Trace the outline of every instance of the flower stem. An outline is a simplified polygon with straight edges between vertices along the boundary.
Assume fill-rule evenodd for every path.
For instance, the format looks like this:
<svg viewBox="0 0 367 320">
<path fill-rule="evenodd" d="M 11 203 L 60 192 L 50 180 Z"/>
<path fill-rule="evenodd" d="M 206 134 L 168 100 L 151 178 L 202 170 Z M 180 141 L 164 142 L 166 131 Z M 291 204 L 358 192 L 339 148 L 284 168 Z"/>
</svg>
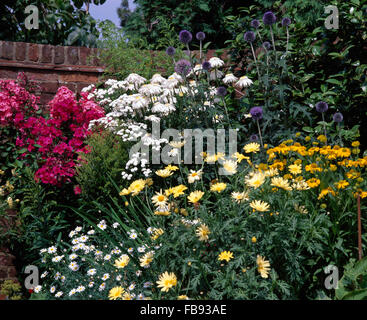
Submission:
<svg viewBox="0 0 367 320">
<path fill-rule="evenodd" d="M 324 113 L 322 113 L 323 126 L 324 130 L 324 134 L 326 138 L 326 143 L 325 143 L 327 146 L 327 138 L 326 129 L 325 122 Z"/>
<path fill-rule="evenodd" d="M 263 140 L 262 139 L 261 130 L 259 125 L 259 121 L 257 119 L 256 122 L 257 120 L 257 125 L 260 139 L 261 145 L 262 149 L 263 147 Z"/>
<path fill-rule="evenodd" d="M 253 47 L 252 42 L 250 42 L 252 53 L 253 54 L 256 67 L 258 75 L 259 83 L 261 83 L 260 73 L 259 70 L 256 57 L 255 52 Z"/>
<path fill-rule="evenodd" d="M 273 47 L 273 49 L 275 53 L 275 61 L 277 64 L 277 53 L 275 45 L 274 36 L 271 24 L 270 26 L 270 30 Z"/>
</svg>

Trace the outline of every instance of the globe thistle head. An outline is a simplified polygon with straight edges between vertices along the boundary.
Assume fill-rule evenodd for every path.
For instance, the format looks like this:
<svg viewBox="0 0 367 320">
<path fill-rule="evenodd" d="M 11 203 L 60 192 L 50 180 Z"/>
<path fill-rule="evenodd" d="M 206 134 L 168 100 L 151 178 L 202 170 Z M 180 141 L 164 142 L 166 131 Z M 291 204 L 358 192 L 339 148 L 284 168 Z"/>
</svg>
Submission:
<svg viewBox="0 0 367 320">
<path fill-rule="evenodd" d="M 258 29 L 260 25 L 260 24 L 259 20 L 255 19 L 253 20 L 252 20 L 250 24 L 253 28 Z"/>
<path fill-rule="evenodd" d="M 224 97 L 227 93 L 227 89 L 225 87 L 221 86 L 222 87 L 218 87 L 217 90 L 217 95 L 220 96 Z"/>
<path fill-rule="evenodd" d="M 181 75 L 182 75 L 186 76 L 191 70 L 192 69 L 191 64 L 188 60 L 184 59 L 182 59 L 178 61 L 177 62 L 175 65 L 175 72 Z"/>
<path fill-rule="evenodd" d="M 209 61 L 205 61 L 202 63 L 202 67 L 204 71 L 205 70 L 207 71 L 211 69 L 211 65 Z"/>
<path fill-rule="evenodd" d="M 196 35 L 196 39 L 200 41 L 203 41 L 204 40 L 206 36 L 204 32 L 200 31 L 201 32 L 197 32 Z"/>
<path fill-rule="evenodd" d="M 272 47 L 271 46 L 270 42 L 266 41 L 263 43 L 263 47 L 267 50 L 268 50 Z"/>
<path fill-rule="evenodd" d="M 263 16 L 263 20 L 264 24 L 269 25 L 271 25 L 275 23 L 276 21 L 276 17 L 274 13 L 270 11 L 266 12 Z"/>
<path fill-rule="evenodd" d="M 183 31 L 180 31 L 179 35 L 179 39 L 182 43 L 187 44 L 192 41 L 192 36 L 191 32 L 190 32 L 186 30 L 181 30 Z"/>
<path fill-rule="evenodd" d="M 337 123 L 339 123 L 343 121 L 343 117 L 342 113 L 338 112 L 334 114 L 333 117 L 333 121 Z"/>
<path fill-rule="evenodd" d="M 281 22 L 283 27 L 288 27 L 291 23 L 291 19 L 287 17 L 285 17 L 281 20 L 283 21 Z"/>
<path fill-rule="evenodd" d="M 244 40 L 248 42 L 253 42 L 255 40 L 256 36 L 254 32 L 252 31 L 247 31 L 244 35 Z"/>
<path fill-rule="evenodd" d="M 174 47 L 170 46 L 166 49 L 166 54 L 170 56 L 174 56 L 176 51 Z"/>
<path fill-rule="evenodd" d="M 255 120 L 259 120 L 261 119 L 263 115 L 263 111 L 262 107 L 254 107 L 250 109 L 250 113 L 253 119 Z"/>
<path fill-rule="evenodd" d="M 327 111 L 328 109 L 328 104 L 326 102 L 321 101 L 317 103 L 316 104 L 316 111 L 321 112 L 319 113 L 323 113 Z"/>
<path fill-rule="evenodd" d="M 259 140 L 259 138 L 257 134 L 252 134 L 250 137 L 250 141 L 253 142 L 255 142 Z"/>
</svg>

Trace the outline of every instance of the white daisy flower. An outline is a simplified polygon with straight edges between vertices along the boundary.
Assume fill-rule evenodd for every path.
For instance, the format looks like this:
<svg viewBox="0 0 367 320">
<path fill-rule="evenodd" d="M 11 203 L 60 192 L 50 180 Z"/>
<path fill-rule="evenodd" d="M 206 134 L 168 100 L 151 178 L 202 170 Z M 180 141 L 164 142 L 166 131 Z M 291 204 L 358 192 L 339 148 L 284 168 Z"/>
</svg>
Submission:
<svg viewBox="0 0 367 320">
<path fill-rule="evenodd" d="M 235 84 L 237 87 L 244 88 L 249 86 L 254 83 L 253 82 L 253 81 L 246 76 L 242 76 Z"/>
</svg>

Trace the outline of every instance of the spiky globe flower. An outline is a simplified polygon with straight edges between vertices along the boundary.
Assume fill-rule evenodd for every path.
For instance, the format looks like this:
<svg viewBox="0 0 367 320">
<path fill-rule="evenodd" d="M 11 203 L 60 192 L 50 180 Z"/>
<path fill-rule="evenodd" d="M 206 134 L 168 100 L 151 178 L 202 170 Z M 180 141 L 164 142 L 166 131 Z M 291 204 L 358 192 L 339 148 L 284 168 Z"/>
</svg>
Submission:
<svg viewBox="0 0 367 320">
<path fill-rule="evenodd" d="M 257 134 L 252 134 L 250 137 L 250 141 L 253 142 L 254 142 L 258 141 L 259 138 Z"/>
<path fill-rule="evenodd" d="M 288 27 L 291 23 L 291 19 L 287 17 L 286 17 L 282 19 L 282 23 L 281 21 L 283 27 Z"/>
<path fill-rule="evenodd" d="M 256 120 L 260 120 L 262 118 L 263 114 L 263 112 L 262 107 L 254 107 L 250 109 L 250 113 L 253 119 Z"/>
<path fill-rule="evenodd" d="M 271 46 L 270 42 L 266 41 L 263 43 L 263 47 L 267 50 L 268 50 L 272 47 Z"/>
<path fill-rule="evenodd" d="M 202 67 L 204 71 L 205 70 L 207 71 L 211 69 L 211 65 L 209 61 L 205 61 L 202 63 Z"/>
<path fill-rule="evenodd" d="M 271 25 L 275 23 L 276 21 L 276 17 L 273 12 L 269 11 L 264 14 L 263 19 L 264 24 L 269 25 Z"/>
<path fill-rule="evenodd" d="M 191 70 L 192 69 L 191 64 L 188 60 L 184 59 L 182 59 L 178 61 L 175 66 L 175 72 L 181 75 L 182 75 L 186 76 Z"/>
<path fill-rule="evenodd" d="M 200 41 L 203 41 L 204 40 L 206 36 L 204 32 L 200 31 L 201 32 L 196 33 L 196 39 Z"/>
<path fill-rule="evenodd" d="M 166 54 L 170 56 L 174 56 L 176 51 L 174 47 L 170 46 L 166 49 Z"/>
<path fill-rule="evenodd" d="M 179 35 L 179 39 L 182 43 L 187 44 L 192 41 L 192 36 L 191 32 L 190 32 L 186 30 L 181 30 L 183 31 L 180 31 Z"/>
<path fill-rule="evenodd" d="M 327 111 L 328 109 L 328 104 L 325 102 L 321 101 L 317 103 L 316 104 L 316 111 L 321 112 L 319 113 L 323 113 Z"/>
<path fill-rule="evenodd" d="M 253 42 L 255 39 L 256 38 L 256 34 L 255 33 L 251 31 L 247 31 L 244 35 L 244 40 L 248 42 Z"/>
<path fill-rule="evenodd" d="M 260 24 L 259 20 L 255 19 L 251 21 L 250 25 L 254 28 L 256 29 L 259 28 Z"/>
<path fill-rule="evenodd" d="M 221 86 L 222 87 L 218 87 L 217 90 L 217 94 L 218 96 L 222 96 L 222 97 L 226 95 L 227 93 L 227 89 L 225 87 Z"/>
<path fill-rule="evenodd" d="M 339 123 L 343 121 L 343 115 L 339 112 L 338 112 L 334 114 L 333 117 L 333 121 L 337 123 Z"/>
</svg>

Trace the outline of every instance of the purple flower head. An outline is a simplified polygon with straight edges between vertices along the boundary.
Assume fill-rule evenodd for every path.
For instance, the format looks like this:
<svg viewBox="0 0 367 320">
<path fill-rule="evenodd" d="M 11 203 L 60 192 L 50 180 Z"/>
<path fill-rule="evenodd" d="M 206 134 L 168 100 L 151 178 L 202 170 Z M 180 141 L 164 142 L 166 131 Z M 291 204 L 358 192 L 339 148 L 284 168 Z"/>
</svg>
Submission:
<svg viewBox="0 0 367 320">
<path fill-rule="evenodd" d="M 255 19 L 253 20 L 252 20 L 250 24 L 253 28 L 257 29 L 260 25 L 260 24 L 259 20 Z"/>
<path fill-rule="evenodd" d="M 271 46 L 270 42 L 266 41 L 263 43 L 263 47 L 267 50 L 268 50 L 272 47 Z"/>
<path fill-rule="evenodd" d="M 191 64 L 188 60 L 184 59 L 182 59 L 178 61 L 175 66 L 175 72 L 182 75 L 186 76 L 191 70 L 192 69 Z"/>
<path fill-rule="evenodd" d="M 316 104 L 316 110 L 321 113 L 323 113 L 327 111 L 328 109 L 328 104 L 325 102 L 321 101 L 317 103 Z"/>
<path fill-rule="evenodd" d="M 284 27 L 288 27 L 291 23 L 291 19 L 287 17 L 286 17 L 282 19 L 282 26 Z"/>
<path fill-rule="evenodd" d="M 205 33 L 200 31 L 201 32 L 196 33 L 196 39 L 200 41 L 203 41 L 205 38 Z"/>
<path fill-rule="evenodd" d="M 253 142 L 255 142 L 259 140 L 259 138 L 257 134 L 252 134 L 250 137 L 250 141 Z"/>
<path fill-rule="evenodd" d="M 337 123 L 339 123 L 343 121 L 343 115 L 339 112 L 338 112 L 334 114 L 333 117 L 333 121 Z"/>
<path fill-rule="evenodd" d="M 255 120 L 259 120 L 261 119 L 263 114 L 263 110 L 262 107 L 254 107 L 250 109 L 250 113 L 253 119 Z"/>
<path fill-rule="evenodd" d="M 169 46 L 166 50 L 166 54 L 170 56 L 174 56 L 175 52 L 176 52 L 175 48 L 171 46 Z"/>
<path fill-rule="evenodd" d="M 179 35 L 179 39 L 182 43 L 187 44 L 192 41 L 192 36 L 191 32 L 190 32 L 186 30 L 181 30 L 183 31 L 180 31 Z"/>
<path fill-rule="evenodd" d="M 202 64 L 202 67 L 203 69 L 208 71 L 209 69 L 210 71 L 211 66 L 210 62 L 206 61 L 205 60 Z"/>
<path fill-rule="evenodd" d="M 256 37 L 255 33 L 251 31 L 247 31 L 244 35 L 244 37 L 245 41 L 249 42 L 253 42 L 254 41 Z"/>
<path fill-rule="evenodd" d="M 269 11 L 264 14 L 263 19 L 264 24 L 269 25 L 271 25 L 275 23 L 276 21 L 276 17 L 273 12 Z"/>
<path fill-rule="evenodd" d="M 224 97 L 227 93 L 227 89 L 225 87 L 221 86 L 222 87 L 218 87 L 217 90 L 217 95 L 220 96 Z"/>
</svg>

